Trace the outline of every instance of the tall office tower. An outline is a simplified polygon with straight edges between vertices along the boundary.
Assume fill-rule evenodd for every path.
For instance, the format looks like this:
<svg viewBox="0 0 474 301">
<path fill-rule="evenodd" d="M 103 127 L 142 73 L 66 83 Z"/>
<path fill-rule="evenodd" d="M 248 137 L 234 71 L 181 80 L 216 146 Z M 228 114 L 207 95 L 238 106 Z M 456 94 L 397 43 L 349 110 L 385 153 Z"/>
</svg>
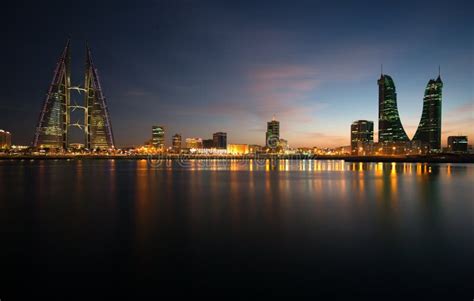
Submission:
<svg viewBox="0 0 474 301">
<path fill-rule="evenodd" d="M 70 105 L 70 41 L 68 40 L 64 49 L 57 63 L 54 74 L 41 110 L 33 141 L 33 146 L 41 148 L 66 149 L 68 145 L 68 129 L 70 121 L 69 107 Z"/>
<path fill-rule="evenodd" d="M 441 151 L 441 121 L 442 99 L 442 93 L 443 83 L 439 75 L 436 80 L 430 79 L 426 87 L 424 95 L 422 116 L 416 132 L 412 140 L 420 142 L 422 146 L 428 147 L 429 151 Z"/>
<path fill-rule="evenodd" d="M 362 120 L 357 120 L 352 123 L 351 128 L 351 153 L 354 155 L 359 155 L 366 154 L 370 152 L 373 145 L 373 130 L 374 126 L 372 121 Z"/>
<path fill-rule="evenodd" d="M 181 149 L 182 145 L 182 136 L 179 134 L 174 134 L 172 138 L 172 147 L 174 152 L 179 153 Z"/>
<path fill-rule="evenodd" d="M 97 70 L 95 67 L 93 62 L 90 48 L 86 45 L 86 68 L 84 84 L 86 115 L 85 123 L 86 131 L 86 147 L 89 149 L 109 149 L 115 147 L 111 122 L 105 97 L 104 97 Z"/>
<path fill-rule="evenodd" d="M 278 147 L 279 143 L 280 133 L 280 125 L 279 121 L 276 121 L 274 116 L 271 121 L 267 122 L 266 141 L 266 147 L 270 148 L 274 148 Z"/>
<path fill-rule="evenodd" d="M 163 126 L 152 126 L 152 146 L 157 149 L 164 150 L 165 144 L 165 130 Z"/>
<path fill-rule="evenodd" d="M 227 134 L 224 132 L 218 132 L 213 134 L 213 146 L 218 149 L 227 149 Z"/>
<path fill-rule="evenodd" d="M 391 76 L 382 74 L 378 81 L 379 91 L 379 132 L 378 143 L 404 142 L 408 142 L 409 139 L 401 123 L 399 116 L 397 105 L 397 96 L 394 83 Z"/>
<path fill-rule="evenodd" d="M 114 148 L 114 140 L 110 118 L 105 98 L 103 94 L 97 70 L 94 66 L 90 49 L 86 45 L 86 68 L 84 82 L 84 87 L 75 87 L 71 86 L 70 68 L 70 41 L 68 40 L 64 49 L 59 59 L 45 100 L 42 107 L 36 128 L 32 146 L 39 148 L 67 149 L 69 145 L 69 129 L 72 125 L 84 130 L 84 138 L 86 147 L 90 149 L 107 149 Z M 84 92 L 84 105 L 71 105 L 71 90 L 75 90 L 79 92 Z M 71 111 L 78 109 L 84 111 L 84 124 L 75 123 L 71 125 Z"/>
<path fill-rule="evenodd" d="M 0 129 L 0 149 L 2 150 L 6 150 L 11 148 L 11 133 L 7 131 Z"/>
</svg>

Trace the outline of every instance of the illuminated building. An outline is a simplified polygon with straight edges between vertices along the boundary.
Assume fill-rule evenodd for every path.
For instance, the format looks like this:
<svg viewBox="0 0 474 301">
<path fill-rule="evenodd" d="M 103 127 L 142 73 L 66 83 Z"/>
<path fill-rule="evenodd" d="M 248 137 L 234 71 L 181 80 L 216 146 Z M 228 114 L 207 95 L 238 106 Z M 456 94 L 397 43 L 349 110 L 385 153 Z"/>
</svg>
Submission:
<svg viewBox="0 0 474 301">
<path fill-rule="evenodd" d="M 152 126 L 152 146 L 157 149 L 163 151 L 165 146 L 165 130 L 163 126 Z"/>
<path fill-rule="evenodd" d="M 213 147 L 217 148 L 218 149 L 226 149 L 227 147 L 227 134 L 224 132 L 218 132 L 213 134 Z"/>
<path fill-rule="evenodd" d="M 227 152 L 228 154 L 237 155 L 248 154 L 249 152 L 249 145 L 247 144 L 228 144 L 227 147 Z"/>
<path fill-rule="evenodd" d="M 464 153 L 468 151 L 468 137 L 466 136 L 449 136 L 447 140 L 448 146 L 448 151 L 453 152 L 460 152 Z"/>
<path fill-rule="evenodd" d="M 186 138 L 186 148 L 191 149 L 198 149 L 203 148 L 203 143 L 201 138 Z"/>
<path fill-rule="evenodd" d="M 279 146 L 280 132 L 280 125 L 279 121 L 276 121 L 274 116 L 271 121 L 267 122 L 266 140 L 266 146 L 267 148 L 271 148 L 273 149 L 278 147 Z"/>
<path fill-rule="evenodd" d="M 172 147 L 174 152 L 179 153 L 181 149 L 182 145 L 182 136 L 179 134 L 174 134 L 172 138 Z"/>
<path fill-rule="evenodd" d="M 10 149 L 11 147 L 11 133 L 7 131 L 0 129 L 0 149 L 5 150 Z"/>
<path fill-rule="evenodd" d="M 65 149 L 69 148 L 69 128 L 73 126 L 83 130 L 85 139 L 85 144 L 88 149 L 105 149 L 114 148 L 114 140 L 110 118 L 105 98 L 101 86 L 97 70 L 93 62 L 91 52 L 88 46 L 86 46 L 86 68 L 83 87 L 75 87 L 71 86 L 70 72 L 70 41 L 68 40 L 56 66 L 53 77 L 41 110 L 33 141 L 33 146 L 38 148 Z M 71 105 L 71 90 L 75 90 L 80 93 L 84 92 L 84 105 Z M 71 123 L 71 111 L 76 110 L 84 110 L 84 124 Z"/>
<path fill-rule="evenodd" d="M 249 152 L 252 153 L 258 153 L 262 151 L 262 146 L 258 145 L 249 145 Z"/>
<path fill-rule="evenodd" d="M 84 144 L 80 143 L 70 143 L 69 146 L 71 149 L 76 150 L 82 150 L 84 148 Z"/>
<path fill-rule="evenodd" d="M 214 143 L 213 139 L 206 139 L 202 140 L 202 148 L 209 149 L 213 148 L 214 147 Z"/>
<path fill-rule="evenodd" d="M 84 126 L 87 130 L 85 131 L 86 141 L 86 147 L 89 149 L 107 149 L 114 148 L 115 145 L 111 122 L 105 97 L 104 97 L 101 85 L 99 79 L 98 71 L 93 62 L 90 48 L 86 45 L 86 68 L 84 84 L 85 99 L 84 101 L 87 114 L 86 115 Z M 77 108 L 75 105 L 72 109 Z"/>
<path fill-rule="evenodd" d="M 418 127 L 413 139 L 413 141 L 419 141 L 422 146 L 426 146 L 431 151 L 437 152 L 441 150 L 441 120 L 442 98 L 442 93 L 443 83 L 441 80 L 440 75 L 436 80 L 430 79 L 426 87 L 424 95 L 422 116 Z"/>
<path fill-rule="evenodd" d="M 389 75 L 380 74 L 382 75 L 378 81 L 379 91 L 379 130 L 378 141 L 379 143 L 390 144 L 394 142 L 408 142 L 409 140 L 407 135 L 401 123 L 397 106 L 397 96 L 394 81 Z"/>
<path fill-rule="evenodd" d="M 288 141 L 286 139 L 280 138 L 279 141 L 279 147 L 282 149 L 280 150 L 287 151 L 289 148 Z"/>
<path fill-rule="evenodd" d="M 362 120 L 356 120 L 351 125 L 351 155 L 364 155 L 368 154 L 372 151 L 373 141 L 373 128 L 374 126 L 372 121 Z"/>
</svg>

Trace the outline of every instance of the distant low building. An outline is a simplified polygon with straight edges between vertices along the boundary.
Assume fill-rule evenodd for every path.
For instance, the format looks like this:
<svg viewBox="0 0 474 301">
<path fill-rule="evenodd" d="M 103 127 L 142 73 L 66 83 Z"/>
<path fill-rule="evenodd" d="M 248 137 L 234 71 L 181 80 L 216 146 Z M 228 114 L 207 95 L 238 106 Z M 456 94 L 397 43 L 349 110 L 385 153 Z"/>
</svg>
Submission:
<svg viewBox="0 0 474 301">
<path fill-rule="evenodd" d="M 228 144 L 227 147 L 227 152 L 228 154 L 237 155 L 248 154 L 249 152 L 249 145 L 247 144 Z"/>
<path fill-rule="evenodd" d="M 186 138 L 186 148 L 191 149 L 198 149 L 203 148 L 203 143 L 202 138 Z"/>
<path fill-rule="evenodd" d="M 258 145 L 249 145 L 249 152 L 252 153 L 258 153 L 263 151 L 263 150 L 262 146 Z"/>
<path fill-rule="evenodd" d="M 334 149 L 333 152 L 336 155 L 347 155 L 351 153 L 351 146 L 341 146 Z"/>
<path fill-rule="evenodd" d="M 0 129 L 0 149 L 3 150 L 7 150 L 11 148 L 11 133 L 7 131 Z"/>
<path fill-rule="evenodd" d="M 448 146 L 448 151 L 451 152 L 464 153 L 468 152 L 468 137 L 466 136 L 449 136 L 447 140 Z"/>
<path fill-rule="evenodd" d="M 82 143 L 71 143 L 70 142 L 69 147 L 74 150 L 79 150 L 84 149 L 85 145 Z"/>
<path fill-rule="evenodd" d="M 290 149 L 289 148 L 288 141 L 286 139 L 280 138 L 279 141 L 279 146 L 282 151 L 286 151 Z"/>
<path fill-rule="evenodd" d="M 227 147 L 227 133 L 223 132 L 217 132 L 213 134 L 213 147 L 219 149 L 226 149 Z"/>
<path fill-rule="evenodd" d="M 202 140 L 202 148 L 207 149 L 212 149 L 214 146 L 214 140 L 212 139 L 206 139 Z"/>
</svg>

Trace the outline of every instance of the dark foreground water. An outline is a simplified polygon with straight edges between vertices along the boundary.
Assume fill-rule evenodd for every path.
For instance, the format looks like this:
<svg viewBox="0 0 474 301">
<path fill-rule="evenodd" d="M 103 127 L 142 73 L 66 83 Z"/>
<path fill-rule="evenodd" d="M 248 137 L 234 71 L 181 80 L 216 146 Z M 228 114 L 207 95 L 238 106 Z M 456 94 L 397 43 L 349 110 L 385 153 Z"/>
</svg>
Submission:
<svg viewBox="0 0 474 301">
<path fill-rule="evenodd" d="M 89 299 L 99 296 L 114 296 L 129 293 L 160 296 L 169 295 L 247 296 L 251 297 L 328 295 L 337 296 L 380 295 L 379 300 L 398 295 L 412 297 L 453 296 L 472 301 L 474 278 L 474 165 L 453 164 L 347 163 L 340 161 L 310 161 L 244 162 L 235 161 L 185 162 L 186 166 L 171 164 L 151 165 L 146 161 L 92 161 L 0 161 L 0 271 L 3 279 L 0 285 L 0 299 L 6 301 L 29 294 L 66 299 L 79 294 Z"/>
</svg>

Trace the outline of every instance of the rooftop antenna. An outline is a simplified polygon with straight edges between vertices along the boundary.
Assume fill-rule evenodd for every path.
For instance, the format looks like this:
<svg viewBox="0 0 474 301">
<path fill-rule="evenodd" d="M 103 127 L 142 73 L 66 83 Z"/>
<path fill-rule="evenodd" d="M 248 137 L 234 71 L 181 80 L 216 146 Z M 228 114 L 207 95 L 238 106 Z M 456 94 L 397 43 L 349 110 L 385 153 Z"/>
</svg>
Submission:
<svg viewBox="0 0 474 301">
<path fill-rule="evenodd" d="M 438 77 L 440 77 L 441 70 L 440 72 L 441 68 L 440 70 L 440 64 L 438 67 L 438 74 L 439 72 Z"/>
<path fill-rule="evenodd" d="M 381 64 L 381 76 L 383 76 L 383 64 Z"/>
</svg>

